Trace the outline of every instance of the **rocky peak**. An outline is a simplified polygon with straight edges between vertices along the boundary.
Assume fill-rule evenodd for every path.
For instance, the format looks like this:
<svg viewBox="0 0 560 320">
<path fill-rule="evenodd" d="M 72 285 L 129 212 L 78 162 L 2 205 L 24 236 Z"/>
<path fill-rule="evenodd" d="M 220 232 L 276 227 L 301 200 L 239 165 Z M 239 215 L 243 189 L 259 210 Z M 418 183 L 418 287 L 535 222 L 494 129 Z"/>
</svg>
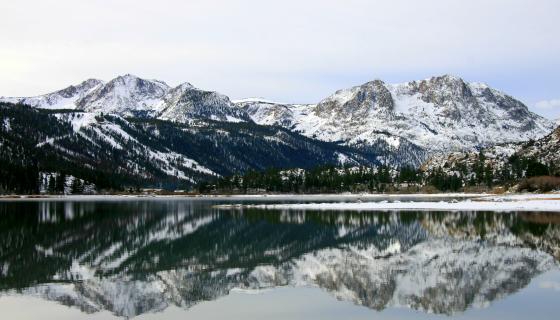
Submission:
<svg viewBox="0 0 560 320">
<path fill-rule="evenodd" d="M 450 114 L 445 116 L 458 116 L 458 108 L 465 106 L 473 108 L 477 108 L 477 102 L 468 84 L 461 78 L 449 75 L 445 75 L 443 76 L 433 77 L 429 79 L 416 82 L 415 81 L 416 89 L 420 94 L 423 101 L 433 104 L 447 110 Z"/>
<path fill-rule="evenodd" d="M 352 145 L 356 144 L 384 150 L 398 150 L 399 157 L 411 153 L 406 159 L 414 159 L 421 154 L 417 149 L 422 149 L 422 157 L 433 153 L 475 149 L 496 144 L 524 141 L 541 137 L 554 128 L 551 122 L 529 111 L 523 103 L 485 84 L 477 83 L 469 83 L 458 77 L 450 75 L 444 75 L 422 80 L 396 84 L 385 84 L 380 79 L 347 89 L 339 90 L 316 105 L 299 105 L 289 106 L 288 112 L 261 103 L 250 106 L 250 114 L 254 121 L 261 124 L 278 124 L 301 132 L 307 136 L 327 141 L 339 141 Z"/>
<path fill-rule="evenodd" d="M 260 124 L 267 125 L 275 125 L 290 128 L 293 126 L 295 119 L 294 109 L 298 109 L 298 106 L 295 106 L 281 103 L 277 103 L 261 98 L 248 98 L 245 99 L 234 101 L 237 107 L 243 110 L 250 116 L 252 120 Z"/>
<path fill-rule="evenodd" d="M 84 81 L 77 85 L 72 85 L 66 88 L 56 92 L 54 93 L 66 98 L 70 98 L 75 96 L 81 93 L 84 93 L 89 91 L 97 86 L 102 85 L 103 81 L 95 79 L 89 79 Z"/>
<path fill-rule="evenodd" d="M 156 113 L 157 105 L 169 89 L 168 85 L 160 81 L 146 80 L 130 74 L 126 74 L 115 78 L 110 81 L 76 102 L 78 108 L 82 109 L 89 112 L 95 112 L 99 111 L 107 113 L 115 113 L 127 116 L 137 116 Z"/>
<path fill-rule="evenodd" d="M 196 89 L 196 87 L 195 86 L 188 82 L 183 82 L 174 88 L 174 89 L 187 90 L 192 89 Z"/>
<path fill-rule="evenodd" d="M 167 84 L 161 81 L 157 80 L 146 80 L 130 74 L 125 74 L 114 79 L 110 81 L 107 85 L 107 89 L 124 89 L 128 91 L 128 93 L 134 94 L 136 92 L 141 93 L 156 94 L 163 95 L 170 88 Z M 121 92 L 124 94 L 127 92 Z"/>
<path fill-rule="evenodd" d="M 176 104 L 181 98 L 185 93 L 187 91 L 192 90 L 196 90 L 196 88 L 191 84 L 187 82 L 184 82 L 175 87 L 170 89 L 166 94 L 163 99 L 164 99 L 166 106 L 166 108 Z"/>
<path fill-rule="evenodd" d="M 340 120 L 347 119 L 358 119 L 378 113 L 389 113 L 393 110 L 394 104 L 391 94 L 386 87 L 384 82 L 380 80 L 374 80 L 352 88 L 339 91 L 318 103 L 315 109 L 315 114 L 321 116 L 329 115 L 338 117 L 341 116 Z"/>
<path fill-rule="evenodd" d="M 228 97 L 217 92 L 198 89 L 187 83 L 183 84 L 170 90 L 164 99 L 165 103 L 165 107 L 159 117 L 165 120 L 170 120 L 180 122 L 186 122 L 190 119 L 207 119 L 221 121 L 250 121 L 250 118 L 246 112 L 233 104 Z"/>
</svg>

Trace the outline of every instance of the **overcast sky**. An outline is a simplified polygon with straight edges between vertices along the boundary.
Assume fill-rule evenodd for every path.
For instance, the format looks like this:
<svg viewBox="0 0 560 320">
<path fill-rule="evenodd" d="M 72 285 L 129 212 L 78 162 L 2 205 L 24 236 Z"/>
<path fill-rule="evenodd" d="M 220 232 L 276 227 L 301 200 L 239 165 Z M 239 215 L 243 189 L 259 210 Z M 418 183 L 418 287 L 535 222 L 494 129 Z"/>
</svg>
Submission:
<svg viewBox="0 0 560 320">
<path fill-rule="evenodd" d="M 560 0 L 470 0 L 466 1 L 436 0 L 335 1 L 195 0 L 124 1 L 114 0 L 0 0 L 0 96 L 26 96 L 46 93 L 92 77 L 107 80 L 121 74 L 131 73 L 142 77 L 160 79 L 172 85 L 187 81 L 201 88 L 216 90 L 235 98 L 263 97 L 284 102 L 314 103 L 336 90 L 376 79 L 392 82 L 402 82 L 448 73 L 473 81 L 485 82 L 522 100 L 533 110 L 548 117 L 560 117 Z"/>
</svg>

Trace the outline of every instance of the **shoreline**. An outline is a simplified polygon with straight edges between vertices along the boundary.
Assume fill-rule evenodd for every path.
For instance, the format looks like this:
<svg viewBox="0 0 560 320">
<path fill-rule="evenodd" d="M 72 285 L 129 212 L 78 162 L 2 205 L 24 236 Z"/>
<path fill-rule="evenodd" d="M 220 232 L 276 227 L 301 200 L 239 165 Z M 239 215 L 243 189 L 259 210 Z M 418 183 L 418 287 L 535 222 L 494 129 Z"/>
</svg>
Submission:
<svg viewBox="0 0 560 320">
<path fill-rule="evenodd" d="M 68 200 L 72 201 L 115 200 L 161 199 L 188 199 L 192 200 L 199 199 L 215 199 L 264 200 L 283 200 L 292 198 L 313 200 L 329 198 L 334 199 L 369 199 L 392 198 L 473 198 L 485 196 L 493 196 L 497 194 L 489 193 L 436 193 L 432 194 L 424 193 L 413 193 L 403 194 L 393 193 L 389 194 L 365 193 L 340 193 L 338 194 L 231 194 L 202 194 L 198 195 L 178 194 L 161 195 L 153 194 L 107 194 L 85 195 L 0 195 L 0 201 L 64 201 Z"/>
<path fill-rule="evenodd" d="M 449 201 L 401 201 L 397 200 L 391 201 L 361 202 L 337 202 L 303 203 L 263 204 L 232 204 L 215 205 L 214 208 L 221 210 L 233 210 L 254 209 L 304 211 L 308 210 L 331 211 L 356 211 L 360 212 L 364 211 L 472 211 L 523 212 L 560 212 L 560 193 L 544 193 L 537 194 L 481 195 L 477 197 L 466 197 L 460 201 L 456 199 Z M 454 197 L 447 197 L 451 199 Z"/>
</svg>

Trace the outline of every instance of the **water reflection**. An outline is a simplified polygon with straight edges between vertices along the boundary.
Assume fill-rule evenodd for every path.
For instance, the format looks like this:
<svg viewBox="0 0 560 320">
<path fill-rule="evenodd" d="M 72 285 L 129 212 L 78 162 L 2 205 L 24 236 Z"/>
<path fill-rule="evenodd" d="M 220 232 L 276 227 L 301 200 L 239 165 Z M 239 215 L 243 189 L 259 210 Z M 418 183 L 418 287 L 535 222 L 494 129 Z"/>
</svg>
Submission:
<svg viewBox="0 0 560 320">
<path fill-rule="evenodd" d="M 226 295 L 233 289 L 255 290 L 286 286 L 318 286 L 340 299 L 377 310 L 399 306 L 435 313 L 452 314 L 464 311 L 471 307 L 484 307 L 527 286 L 532 279 L 543 272 L 557 268 L 560 255 L 560 220 L 557 215 L 544 213 L 521 213 L 463 212 L 459 213 L 429 212 L 359 213 L 345 212 L 216 211 L 208 201 L 130 201 L 124 202 L 27 202 L 0 203 L 0 289 L 4 295 L 17 294 L 37 296 L 79 308 L 88 313 L 107 310 L 117 315 L 130 317 L 144 313 L 162 310 L 171 305 L 187 308 L 200 302 Z"/>
</svg>

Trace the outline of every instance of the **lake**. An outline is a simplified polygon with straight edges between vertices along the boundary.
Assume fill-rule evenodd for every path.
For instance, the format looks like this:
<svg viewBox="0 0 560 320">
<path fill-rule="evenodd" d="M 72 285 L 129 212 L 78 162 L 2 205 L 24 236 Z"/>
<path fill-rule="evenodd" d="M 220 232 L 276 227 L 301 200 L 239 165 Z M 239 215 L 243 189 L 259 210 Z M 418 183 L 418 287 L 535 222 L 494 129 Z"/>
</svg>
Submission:
<svg viewBox="0 0 560 320">
<path fill-rule="evenodd" d="M 275 210 L 252 208 L 219 208 L 214 205 L 237 203 L 257 203 L 305 202 L 313 199 L 296 197 L 275 199 L 194 199 L 182 198 L 124 199 L 0 201 L 0 319 L 106 319 L 123 318 L 146 319 L 431 319 L 555 319 L 560 311 L 560 214 L 543 212 L 464 212 L 396 211 L 382 212 Z M 342 199 L 325 197 L 321 201 L 339 201 Z"/>
</svg>

